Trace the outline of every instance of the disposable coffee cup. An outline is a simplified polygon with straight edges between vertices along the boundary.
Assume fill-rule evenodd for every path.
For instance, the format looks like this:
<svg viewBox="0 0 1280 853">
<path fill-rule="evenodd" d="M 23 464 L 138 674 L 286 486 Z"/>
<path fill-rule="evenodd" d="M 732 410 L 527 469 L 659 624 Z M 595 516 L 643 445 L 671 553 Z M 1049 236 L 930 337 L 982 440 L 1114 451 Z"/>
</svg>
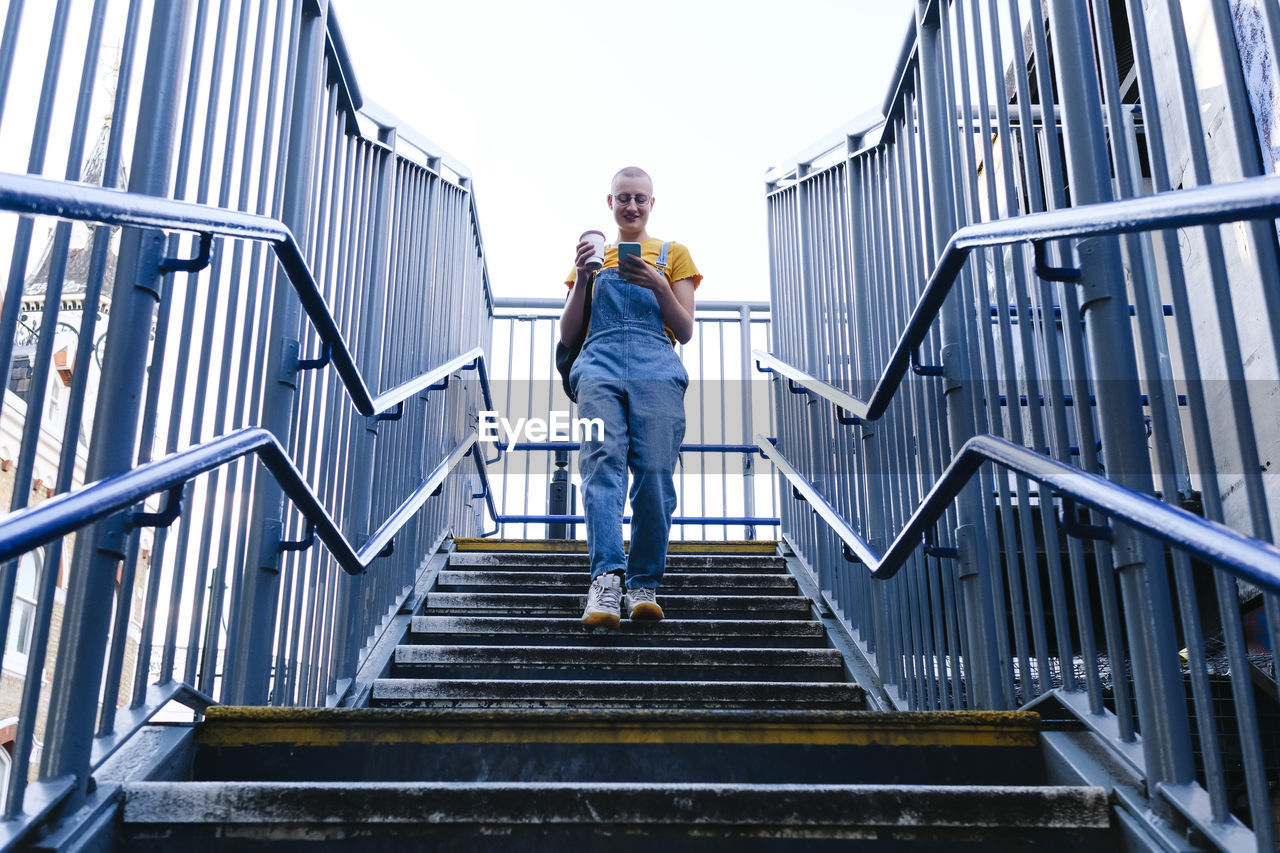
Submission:
<svg viewBox="0 0 1280 853">
<path fill-rule="evenodd" d="M 589 230 L 580 235 L 580 240 L 592 242 L 593 248 L 593 253 L 586 263 L 586 268 L 593 271 L 599 270 L 602 266 L 604 261 L 605 242 L 606 238 L 603 232 L 596 230 Z"/>
</svg>

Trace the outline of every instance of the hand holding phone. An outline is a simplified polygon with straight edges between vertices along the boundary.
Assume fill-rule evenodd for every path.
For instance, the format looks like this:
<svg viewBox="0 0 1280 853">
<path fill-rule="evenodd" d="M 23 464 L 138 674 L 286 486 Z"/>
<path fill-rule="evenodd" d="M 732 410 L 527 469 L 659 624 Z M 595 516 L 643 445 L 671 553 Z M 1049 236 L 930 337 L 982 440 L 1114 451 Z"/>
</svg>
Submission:
<svg viewBox="0 0 1280 853">
<path fill-rule="evenodd" d="M 626 260 L 629 256 L 633 256 L 637 258 L 641 258 L 641 243 L 637 242 L 619 242 L 617 247 L 618 251 L 618 266 L 621 271 L 625 266 Z"/>
<path fill-rule="evenodd" d="M 665 283 L 665 278 L 653 267 L 643 261 L 641 253 L 641 242 L 619 242 L 618 247 L 618 269 L 624 280 L 631 284 L 656 291 L 659 286 Z"/>
</svg>

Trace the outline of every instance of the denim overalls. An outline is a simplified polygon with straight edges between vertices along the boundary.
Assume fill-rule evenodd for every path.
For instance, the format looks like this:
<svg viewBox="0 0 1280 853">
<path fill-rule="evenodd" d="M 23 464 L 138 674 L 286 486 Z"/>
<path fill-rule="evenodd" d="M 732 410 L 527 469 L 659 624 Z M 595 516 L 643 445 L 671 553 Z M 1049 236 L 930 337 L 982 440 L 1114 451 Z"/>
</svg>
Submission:
<svg viewBox="0 0 1280 853">
<path fill-rule="evenodd" d="M 658 588 L 665 568 L 671 518 L 677 502 L 673 475 L 685 430 L 684 395 L 689 380 L 687 372 L 666 333 L 656 296 L 647 288 L 627 282 L 615 267 L 598 272 L 594 279 L 589 334 L 569 376 L 578 400 L 578 418 L 602 419 L 605 437 L 599 441 L 598 430 L 584 433 L 579 462 L 592 578 L 625 568 L 625 587 Z M 633 479 L 630 494 L 632 512 L 630 552 L 624 554 L 621 528 L 628 469 Z M 665 276 L 669 243 L 664 243 L 656 266 Z"/>
</svg>

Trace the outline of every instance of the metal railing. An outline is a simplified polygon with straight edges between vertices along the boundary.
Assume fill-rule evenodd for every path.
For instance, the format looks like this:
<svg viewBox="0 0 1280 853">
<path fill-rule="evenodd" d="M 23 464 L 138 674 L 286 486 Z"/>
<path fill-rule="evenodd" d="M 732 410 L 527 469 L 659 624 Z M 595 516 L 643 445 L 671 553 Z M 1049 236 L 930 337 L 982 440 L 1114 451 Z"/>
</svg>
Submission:
<svg viewBox="0 0 1280 853">
<path fill-rule="evenodd" d="M 753 441 L 757 430 L 774 430 L 767 383 L 753 370 L 750 352 L 768 341 L 769 305 L 706 300 L 696 303 L 694 339 L 677 348 L 692 378 L 685 398 L 686 433 L 676 474 L 678 504 L 671 539 L 749 539 L 773 537 L 779 524 L 773 478 L 754 476 L 759 452 Z M 515 441 L 511 453 L 502 452 L 509 435 L 499 429 L 502 439 L 491 451 L 493 488 L 499 523 L 496 534 L 541 538 L 549 532 L 560 538 L 585 538 L 581 501 L 573 497 L 580 483 L 577 470 L 578 442 L 571 440 Z M 492 368 L 495 400 L 513 426 L 519 418 L 549 420 L 550 412 L 562 412 L 570 425 L 577 417 L 577 409 L 564 394 L 553 358 L 564 300 L 551 298 L 498 298 L 495 303 Z M 553 486 L 570 497 L 560 506 L 552 506 Z"/>
<path fill-rule="evenodd" d="M 1189 37 L 1179 1 L 933 0 L 920 3 L 882 119 L 858 121 L 769 176 L 773 339 L 758 365 L 773 376 L 777 449 L 760 443 L 798 499 L 782 504 L 783 531 L 875 666 L 893 702 L 909 708 L 1030 707 L 1053 697 L 1103 735 L 1144 782 L 1151 810 L 1131 817 L 1193 829 L 1198 839 L 1224 848 L 1274 845 L 1268 786 L 1280 763 L 1259 724 L 1277 718 L 1276 697 L 1251 682 L 1275 685 L 1278 653 L 1264 626 L 1280 624 L 1276 485 L 1267 473 L 1280 431 L 1280 302 L 1275 222 L 1280 213 L 1280 179 L 1262 176 L 1276 167 L 1258 147 L 1242 55 L 1275 57 L 1280 46 L 1280 6 L 1241 4 L 1238 29 L 1226 2 L 1208 2 L 1204 29 Z M 1212 88 L 1196 84 L 1196 70 L 1216 77 Z"/>
<path fill-rule="evenodd" d="M 7 643 L 6 667 L 26 661 L 19 721 L 0 843 L 9 847 L 41 820 L 58 820 L 84 803 L 90 773 L 171 699 L 198 711 L 210 703 L 335 704 L 353 679 L 363 651 L 410 591 L 424 559 L 445 536 L 482 530 L 483 469 L 449 476 L 468 455 L 480 466 L 474 413 L 492 405 L 484 363 L 493 305 L 469 177 L 462 167 L 375 106 L 362 103 L 329 4 L 315 0 L 92 2 L 87 29 L 71 19 L 86 10 L 61 0 L 55 5 L 11 3 L 0 40 L 0 143 L 30 129 L 30 149 L 22 163 L 0 157 L 0 200 L 10 269 L 0 324 L 0 360 L 11 367 L 0 395 L 22 425 L 20 440 L 0 439 L 14 512 L 0 520 L 0 643 Z M 43 83 L 31 106 L 10 78 L 30 44 L 48 36 Z M 72 116 L 59 96 L 64 55 L 86 57 Z M 56 470 L 36 470 L 51 443 L 61 457 Z M 34 746 L 42 742 L 39 771 L 28 785 Z M 104 72 L 99 60 L 110 43 L 120 51 Z M 46 162 L 66 146 L 65 173 Z M 36 236 L 48 222 L 53 228 L 43 253 Z M 104 113 L 96 148 L 86 144 Z"/>
</svg>

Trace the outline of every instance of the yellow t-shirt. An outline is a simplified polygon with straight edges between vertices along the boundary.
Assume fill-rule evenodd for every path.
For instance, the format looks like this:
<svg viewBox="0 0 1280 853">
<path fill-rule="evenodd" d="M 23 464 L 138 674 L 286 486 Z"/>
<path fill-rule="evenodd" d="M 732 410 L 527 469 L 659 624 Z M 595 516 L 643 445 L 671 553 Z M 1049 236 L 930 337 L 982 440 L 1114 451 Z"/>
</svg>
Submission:
<svg viewBox="0 0 1280 853">
<path fill-rule="evenodd" d="M 691 278 L 695 291 L 700 284 L 702 277 L 693 262 L 687 248 L 678 242 L 671 241 L 668 250 L 666 276 L 669 283 Z M 657 238 L 649 238 L 641 243 L 641 258 L 652 266 L 656 266 L 664 240 Z M 602 269 L 618 268 L 618 254 L 616 245 L 610 244 L 606 246 Z M 577 268 L 572 267 L 565 281 L 566 288 L 572 289 L 577 279 Z M 672 330 L 664 325 L 665 332 L 674 344 L 677 340 Z"/>
</svg>

